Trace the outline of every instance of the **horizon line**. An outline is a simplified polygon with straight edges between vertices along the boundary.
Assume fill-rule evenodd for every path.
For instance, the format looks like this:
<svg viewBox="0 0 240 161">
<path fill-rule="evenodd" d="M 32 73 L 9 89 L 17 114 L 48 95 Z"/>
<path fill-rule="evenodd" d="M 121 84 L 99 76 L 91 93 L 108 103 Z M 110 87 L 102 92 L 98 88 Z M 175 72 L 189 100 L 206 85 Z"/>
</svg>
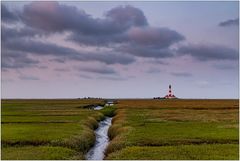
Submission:
<svg viewBox="0 0 240 161">
<path fill-rule="evenodd" d="M 41 98 L 37 97 L 39 98 L 16 98 L 18 97 L 14 98 L 12 97 L 10 98 L 1 98 L 1 100 L 8 99 L 47 99 L 45 100 L 50 99 L 48 100 L 53 99 L 60 99 L 58 100 L 63 99 L 153 99 L 156 97 L 88 97 L 90 98 L 86 97 L 85 98 L 83 97 L 68 97 L 70 98 L 64 97 L 58 97 Z M 238 98 L 176 98 L 179 99 L 240 99 Z M 159 97 L 162 98 L 164 97 Z"/>
</svg>

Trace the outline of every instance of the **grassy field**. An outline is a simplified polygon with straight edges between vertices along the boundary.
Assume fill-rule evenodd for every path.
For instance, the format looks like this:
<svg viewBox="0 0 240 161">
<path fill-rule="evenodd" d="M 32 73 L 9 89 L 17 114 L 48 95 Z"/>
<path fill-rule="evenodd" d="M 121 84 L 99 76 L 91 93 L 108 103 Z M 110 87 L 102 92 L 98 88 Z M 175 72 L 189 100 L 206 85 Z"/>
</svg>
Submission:
<svg viewBox="0 0 240 161">
<path fill-rule="evenodd" d="M 109 136 L 112 139 L 106 151 L 107 159 L 167 159 L 165 160 L 174 159 L 238 159 L 239 157 L 238 153 L 239 131 L 238 126 L 239 122 L 238 109 L 238 100 L 120 100 L 117 106 L 117 113 L 113 120 L 113 124 L 109 131 Z"/>
<path fill-rule="evenodd" d="M 96 111 L 84 108 L 89 105 L 104 104 L 104 100 L 82 99 L 68 99 L 64 100 L 2 100 L 1 116 L 1 130 L 2 148 L 1 159 L 25 159 L 32 160 L 37 159 L 41 160 L 75 159 L 84 159 L 84 155 L 95 142 L 95 138 L 93 130 L 97 128 L 98 122 L 106 116 L 114 116 L 108 134 L 111 140 L 106 150 L 106 159 L 136 159 L 140 160 L 159 159 L 169 160 L 207 159 L 239 159 L 238 151 L 239 133 L 239 113 L 238 100 L 145 100 L 119 100 L 117 105 L 106 108 Z"/>
<path fill-rule="evenodd" d="M 201 145 L 187 145 L 165 146 L 160 147 L 152 146 L 133 146 L 125 148 L 124 149 L 112 154 L 110 154 L 109 158 L 117 160 L 117 159 L 126 160 L 150 160 L 148 159 L 157 160 L 171 160 L 169 159 L 176 160 L 225 160 L 223 159 L 230 160 L 235 160 L 237 159 L 238 149 L 238 145 L 236 144 L 212 144 L 214 145 L 207 144 L 203 144 Z"/>
<path fill-rule="evenodd" d="M 22 146 L 20 147 L 4 147 L 2 150 L 3 158 L 1 159 L 14 160 L 24 160 L 28 159 L 35 160 L 59 160 L 72 159 L 70 160 L 77 159 L 84 159 L 82 153 L 79 153 L 74 150 L 68 148 L 57 146 Z"/>
<path fill-rule="evenodd" d="M 96 104 L 104 104 L 104 100 L 82 99 L 73 99 L 71 100 L 2 100 L 1 119 L 1 130 L 2 152 L 1 158 L 4 159 L 67 159 L 84 159 L 84 153 L 95 143 L 95 137 L 93 131 L 98 125 L 97 121 L 101 120 L 104 117 L 102 113 L 92 110 L 81 108 L 87 105 Z"/>
</svg>

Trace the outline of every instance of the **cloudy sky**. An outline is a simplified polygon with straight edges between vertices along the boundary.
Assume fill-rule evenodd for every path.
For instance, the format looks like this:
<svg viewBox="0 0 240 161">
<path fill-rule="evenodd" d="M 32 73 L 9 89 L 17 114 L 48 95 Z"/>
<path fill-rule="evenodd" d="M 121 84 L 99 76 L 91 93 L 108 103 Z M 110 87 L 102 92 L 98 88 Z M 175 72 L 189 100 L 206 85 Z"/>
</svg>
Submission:
<svg viewBox="0 0 240 161">
<path fill-rule="evenodd" d="M 238 98 L 238 74 L 239 56 L 238 39 L 239 31 L 238 2 L 5 2 L 1 2 L 1 52 L 2 98 L 72 98 L 88 96 L 95 97 L 146 98 L 164 96 L 167 92 L 168 85 L 172 84 L 173 92 L 177 97 L 184 98 Z"/>
</svg>

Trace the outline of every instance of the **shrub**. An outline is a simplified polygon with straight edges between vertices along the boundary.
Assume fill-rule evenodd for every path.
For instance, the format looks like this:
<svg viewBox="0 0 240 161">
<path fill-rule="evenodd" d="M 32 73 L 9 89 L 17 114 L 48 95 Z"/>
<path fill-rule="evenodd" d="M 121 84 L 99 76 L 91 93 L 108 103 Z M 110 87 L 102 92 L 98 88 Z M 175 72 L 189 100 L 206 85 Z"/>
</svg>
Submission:
<svg viewBox="0 0 240 161">
<path fill-rule="evenodd" d="M 102 112 L 104 116 L 112 117 L 115 116 L 116 112 L 115 114 L 116 108 L 115 106 L 106 106 L 106 107 L 100 110 L 100 112 Z"/>
</svg>

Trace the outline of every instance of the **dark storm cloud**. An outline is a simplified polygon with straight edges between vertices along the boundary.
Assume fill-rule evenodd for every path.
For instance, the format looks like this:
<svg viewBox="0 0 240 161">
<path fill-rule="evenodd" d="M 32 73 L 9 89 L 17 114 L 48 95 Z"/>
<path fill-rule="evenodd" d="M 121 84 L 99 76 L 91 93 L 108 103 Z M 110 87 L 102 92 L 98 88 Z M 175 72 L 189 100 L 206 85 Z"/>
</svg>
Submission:
<svg viewBox="0 0 240 161">
<path fill-rule="evenodd" d="M 31 40 L 27 39 L 13 39 L 13 40 L 5 42 L 3 42 L 4 46 L 5 47 L 12 50 L 25 52 L 28 53 L 39 55 L 49 55 L 62 56 L 69 55 L 66 53 L 69 53 L 70 56 L 77 54 L 78 53 L 74 50 L 70 48 L 67 48 L 56 45 L 55 44 L 45 43 L 38 41 Z"/>
<path fill-rule="evenodd" d="M 192 74 L 191 73 L 181 72 L 172 72 L 171 75 L 179 77 L 192 77 Z"/>
<path fill-rule="evenodd" d="M 94 18 L 90 15 L 79 9 L 73 6 L 64 5 L 57 2 L 32 2 L 32 3 L 25 5 L 23 9 L 23 13 L 21 14 L 21 18 L 24 23 L 32 27 L 39 28 L 51 32 L 72 31 L 83 34 L 93 35 L 110 34 L 118 33 L 123 31 L 127 29 L 132 26 L 142 26 L 147 24 L 147 21 L 142 11 L 138 9 L 131 6 L 119 7 L 114 8 L 106 13 L 106 17 L 102 19 L 98 18 Z"/>
<path fill-rule="evenodd" d="M 51 59 L 56 61 L 65 62 L 66 60 L 85 61 L 98 61 L 107 64 L 129 64 L 135 61 L 135 59 L 131 56 L 120 54 L 95 52 L 89 53 L 84 53 L 71 48 L 64 47 L 49 43 L 45 43 L 37 41 L 22 39 L 18 39 L 20 40 L 15 40 L 4 42 L 3 43 L 3 48 L 8 49 L 10 49 L 16 51 L 20 51 L 22 52 L 40 56 L 47 56 L 47 55 L 56 57 L 56 59 Z"/>
<path fill-rule="evenodd" d="M 196 59 L 201 61 L 212 60 L 238 60 L 239 54 L 238 56 L 238 51 L 234 49 L 223 46 L 217 45 L 196 45 L 190 44 L 192 45 L 183 46 L 178 49 L 177 52 L 180 55 L 190 55 Z"/>
<path fill-rule="evenodd" d="M 39 63 L 39 61 L 33 59 L 28 57 L 26 54 L 16 51 L 1 51 L 2 55 L 1 60 L 2 60 L 1 65 L 2 69 L 16 69 L 30 67 L 36 67 Z"/>
<path fill-rule="evenodd" d="M 133 27 L 123 33 L 103 35 L 93 36 L 94 35 L 89 35 L 75 34 L 70 36 L 69 39 L 78 43 L 78 44 L 91 45 L 105 46 L 117 44 L 117 48 L 113 46 L 114 50 L 119 51 L 117 52 L 125 53 L 139 57 L 151 58 L 164 58 L 173 56 L 173 52 L 168 48 L 172 45 L 176 43 L 185 39 L 185 37 L 179 33 L 173 30 L 166 28 L 156 28 L 148 26 Z"/>
<path fill-rule="evenodd" d="M 80 44 L 91 45 L 101 45 L 105 46 L 113 44 L 117 44 L 117 47 L 113 46 L 112 47 L 116 52 L 124 53 L 138 57 L 151 58 L 165 58 L 174 56 L 173 51 L 169 47 L 174 44 L 185 39 L 185 37 L 177 32 L 173 30 L 166 28 L 155 28 L 148 26 L 142 27 L 133 27 L 124 33 L 111 35 L 105 35 L 94 37 L 96 36 L 91 36 L 75 35 L 70 38 Z"/>
<path fill-rule="evenodd" d="M 127 37 L 126 33 L 118 33 L 114 34 L 98 35 L 91 35 L 77 34 L 73 34 L 69 35 L 67 39 L 65 40 L 69 40 L 75 42 L 81 46 L 81 45 L 96 46 L 109 46 L 113 44 L 119 43 L 128 42 L 128 35 Z"/>
<path fill-rule="evenodd" d="M 2 32 L 1 33 L 1 37 L 3 44 L 6 41 L 12 41 L 12 39 L 16 39 L 25 38 L 33 37 L 37 35 L 41 35 L 43 33 L 41 32 L 40 31 L 33 28 L 27 27 L 26 26 L 22 28 L 18 29 L 14 28 L 11 28 L 4 25 L 2 25 L 1 28 Z"/>
<path fill-rule="evenodd" d="M 17 14 L 15 13 L 17 12 L 13 12 L 8 9 L 4 4 L 1 4 L 1 20 L 2 22 L 11 23 L 18 21 L 18 19 L 19 19 Z"/>
<path fill-rule="evenodd" d="M 24 6 L 23 13 L 21 14 L 21 18 L 25 24 L 32 27 L 39 28 L 46 31 L 52 32 L 56 32 L 69 31 L 73 33 L 70 35 L 69 39 L 77 42 L 80 44 L 95 45 L 102 45 L 110 43 L 115 43 L 130 42 L 135 43 L 141 45 L 155 45 L 161 47 L 167 47 L 179 41 L 184 40 L 184 36 L 173 30 L 166 28 L 154 28 L 149 26 L 146 18 L 143 12 L 139 9 L 132 6 L 119 6 L 107 11 L 104 18 L 94 18 L 90 15 L 79 9 L 75 7 L 61 4 L 57 2 L 31 2 L 33 3 Z"/>
<path fill-rule="evenodd" d="M 117 73 L 114 69 L 106 67 L 99 67 L 101 68 L 97 67 L 93 68 L 95 67 L 82 67 L 80 68 L 75 68 L 79 71 L 82 71 L 87 72 L 101 74 L 108 74 L 106 75 L 111 74 L 109 75 L 113 74 L 117 74 Z"/>
<path fill-rule="evenodd" d="M 239 18 L 235 18 L 237 19 L 230 19 L 219 23 L 219 26 L 223 27 L 232 26 L 238 26 L 239 24 Z"/>
<path fill-rule="evenodd" d="M 113 20 L 116 23 L 118 23 L 118 25 L 135 26 L 144 26 L 148 24 L 147 20 L 143 12 L 139 9 L 129 5 L 124 7 L 123 6 L 119 6 L 112 9 L 106 13 L 106 17 Z"/>
<path fill-rule="evenodd" d="M 7 28 L 3 29 L 3 43 L 8 48 L 12 50 L 17 50 L 39 55 L 53 55 L 59 57 L 51 59 L 61 62 L 71 59 L 83 61 L 99 61 L 108 64 L 130 64 L 136 60 L 132 56 L 142 57 L 162 58 L 174 56 L 169 47 L 174 44 L 185 39 L 183 35 L 173 30 L 166 28 L 158 28 L 149 26 L 146 18 L 143 12 L 139 9 L 132 6 L 120 6 L 113 8 L 106 13 L 103 18 L 95 18 L 74 6 L 63 5 L 56 2 L 33 2 L 24 6 L 22 12 L 18 12 L 19 16 L 25 27 L 19 30 L 16 30 Z M 84 45 L 106 47 L 110 47 L 113 51 L 106 53 L 97 52 L 89 53 L 82 53 L 71 48 L 66 48 L 51 44 L 27 40 L 25 39 L 27 38 L 48 33 L 64 32 L 69 30 L 70 36 L 66 38 L 66 41 L 70 40 L 79 44 L 80 45 Z M 20 40 L 11 40 L 15 38 L 23 38 Z M 9 38 L 11 41 L 5 41 Z"/>
<path fill-rule="evenodd" d="M 166 28 L 154 28 L 149 26 L 146 26 L 142 27 L 133 27 L 123 33 L 114 34 L 102 35 L 97 35 L 99 36 L 93 35 L 73 34 L 68 37 L 68 40 L 71 40 L 76 42 L 81 45 L 90 45 L 107 46 L 113 44 L 126 44 L 130 46 L 131 47 L 136 45 L 141 47 L 141 46 L 145 48 L 145 47 L 150 49 L 153 48 L 160 50 L 160 49 L 169 47 L 170 46 L 175 43 L 176 43 L 185 39 L 185 37 L 179 33 L 173 30 Z"/>
<path fill-rule="evenodd" d="M 185 39 L 185 37 L 177 32 L 173 30 L 166 28 L 156 28 L 152 27 L 148 26 L 150 27 L 134 27 L 130 29 L 128 33 L 129 39 L 130 42 L 136 44 L 144 46 L 156 47 L 163 48 L 168 47 L 173 44 L 180 41 Z"/>
</svg>

